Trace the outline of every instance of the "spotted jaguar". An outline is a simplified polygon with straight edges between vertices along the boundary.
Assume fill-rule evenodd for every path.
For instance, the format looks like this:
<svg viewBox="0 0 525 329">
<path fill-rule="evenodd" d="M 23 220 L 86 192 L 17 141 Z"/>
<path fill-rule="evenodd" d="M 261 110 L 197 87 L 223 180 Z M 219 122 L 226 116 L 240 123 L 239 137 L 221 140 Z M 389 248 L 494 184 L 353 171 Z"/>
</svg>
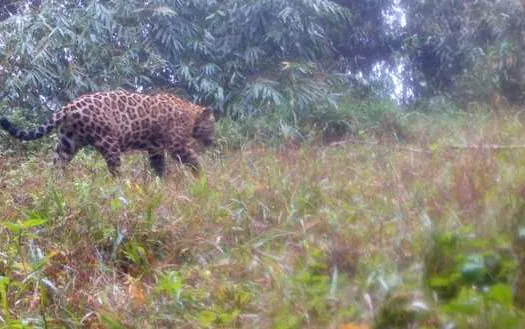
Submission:
<svg viewBox="0 0 525 329">
<path fill-rule="evenodd" d="M 15 127 L 7 118 L 0 118 L 0 126 L 12 136 L 25 141 L 38 139 L 58 129 L 58 143 L 55 150 L 54 163 L 63 169 L 83 146 L 91 145 L 103 155 L 112 176 L 120 176 L 121 153 L 132 150 L 143 150 L 148 152 L 150 165 L 156 175 L 163 176 L 165 169 L 165 155 L 166 151 L 175 159 L 186 165 L 190 166 L 196 175 L 201 171 L 195 144 L 196 140 L 205 146 L 213 145 L 214 141 L 215 119 L 212 111 L 167 93 L 144 94 L 118 90 L 88 94 L 78 97 L 53 114 L 47 122 L 34 129 L 23 130 Z"/>
</svg>

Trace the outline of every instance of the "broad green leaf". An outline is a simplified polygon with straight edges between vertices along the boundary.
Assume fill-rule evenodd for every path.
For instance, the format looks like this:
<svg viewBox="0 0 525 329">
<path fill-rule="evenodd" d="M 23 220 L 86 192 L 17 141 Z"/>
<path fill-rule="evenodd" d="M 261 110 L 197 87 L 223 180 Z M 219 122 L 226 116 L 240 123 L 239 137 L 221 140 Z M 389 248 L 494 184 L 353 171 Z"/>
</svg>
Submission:
<svg viewBox="0 0 525 329">
<path fill-rule="evenodd" d="M 487 298 L 492 301 L 499 303 L 504 306 L 510 308 L 512 307 L 512 290 L 510 286 L 505 284 L 496 284 L 490 288 L 487 294 Z"/>
<path fill-rule="evenodd" d="M 20 224 L 21 228 L 25 228 L 24 229 L 36 227 L 44 224 L 47 223 L 47 220 L 42 218 L 35 218 L 31 219 L 24 221 Z"/>
</svg>

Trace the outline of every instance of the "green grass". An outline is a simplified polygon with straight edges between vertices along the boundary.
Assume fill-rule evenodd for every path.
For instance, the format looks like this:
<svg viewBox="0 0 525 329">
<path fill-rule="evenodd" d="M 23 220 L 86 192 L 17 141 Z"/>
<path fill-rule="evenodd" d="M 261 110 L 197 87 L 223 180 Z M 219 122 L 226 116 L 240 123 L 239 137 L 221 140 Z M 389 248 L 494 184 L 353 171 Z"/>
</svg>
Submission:
<svg viewBox="0 0 525 329">
<path fill-rule="evenodd" d="M 162 182 L 151 177 L 143 155 L 126 155 L 121 180 L 111 179 L 100 156 L 86 151 L 78 155 L 62 177 L 50 165 L 51 154 L 47 149 L 37 154 L 11 152 L 0 160 L 0 327 L 13 328 L 368 328 L 407 328 L 409 323 L 417 323 L 419 328 L 439 328 L 440 323 L 455 321 L 459 328 L 520 328 L 524 320 L 507 296 L 517 269 L 513 258 L 505 258 L 510 248 L 525 185 L 525 150 L 451 149 L 450 144 L 517 144 L 525 140 L 525 131 L 518 120 L 475 116 L 428 116 L 409 114 L 400 119 L 409 137 L 402 145 L 393 139 L 367 137 L 330 144 L 308 143 L 268 147 L 244 142 L 240 148 L 213 150 L 203 155 L 204 175 L 199 179 L 170 162 L 168 177 Z M 456 277 L 472 267 L 476 255 L 492 252 L 502 259 L 497 283 Z M 433 299 L 429 286 L 449 281 L 457 294 L 451 299 Z M 452 248 L 443 237 L 451 234 L 462 242 Z M 471 287 L 491 289 L 487 295 Z M 474 305 L 475 310 L 490 310 L 476 313 L 464 305 Z"/>
</svg>

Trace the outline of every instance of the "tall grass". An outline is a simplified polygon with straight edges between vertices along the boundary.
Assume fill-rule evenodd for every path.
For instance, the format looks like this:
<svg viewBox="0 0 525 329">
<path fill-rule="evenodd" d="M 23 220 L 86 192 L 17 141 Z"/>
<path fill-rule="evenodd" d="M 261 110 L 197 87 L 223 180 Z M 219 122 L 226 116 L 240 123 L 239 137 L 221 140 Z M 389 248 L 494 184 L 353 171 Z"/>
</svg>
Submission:
<svg viewBox="0 0 525 329">
<path fill-rule="evenodd" d="M 251 136 L 234 122 L 221 123 L 222 148 L 203 154 L 204 175 L 199 178 L 169 162 L 169 175 L 164 181 L 152 179 L 142 155 L 125 156 L 122 179 L 111 179 L 100 156 L 87 151 L 78 155 L 64 175 L 57 175 L 50 164 L 51 153 L 3 157 L 0 180 L 0 323 L 5 327 L 59 328 L 63 327 L 120 328 L 370 328 L 406 328 L 408 322 L 434 329 L 446 321 L 456 321 L 460 328 L 498 328 L 496 319 L 506 319 L 507 328 L 518 328 L 524 323 L 518 312 L 505 303 L 506 316 L 493 312 L 494 319 L 485 317 L 488 313 L 456 313 L 440 308 L 451 304 L 431 298 L 425 278 L 456 274 L 441 268 L 432 270 L 426 264 L 442 234 L 457 234 L 458 239 L 473 240 L 460 254 L 465 255 L 477 248 L 509 250 L 525 181 L 525 155 L 522 150 L 491 150 L 480 148 L 450 148 L 450 144 L 516 144 L 525 139 L 519 120 L 507 119 L 444 117 L 438 119 L 422 115 L 402 115 L 400 124 L 410 123 L 409 140 L 402 145 L 394 138 L 388 143 L 371 135 L 330 144 L 312 143 L 276 148 L 255 141 L 263 135 Z M 409 313 L 397 318 L 387 305 L 427 308 L 422 318 Z M 452 302 L 468 304 L 480 296 L 461 288 L 463 282 L 453 281 L 460 297 Z M 510 287 L 516 265 L 511 259 L 502 278 L 504 287 Z M 445 256 L 433 262 L 461 264 L 463 260 Z M 499 310 L 504 301 L 483 300 Z M 491 241 L 489 247 L 475 244 L 482 240 Z"/>
</svg>

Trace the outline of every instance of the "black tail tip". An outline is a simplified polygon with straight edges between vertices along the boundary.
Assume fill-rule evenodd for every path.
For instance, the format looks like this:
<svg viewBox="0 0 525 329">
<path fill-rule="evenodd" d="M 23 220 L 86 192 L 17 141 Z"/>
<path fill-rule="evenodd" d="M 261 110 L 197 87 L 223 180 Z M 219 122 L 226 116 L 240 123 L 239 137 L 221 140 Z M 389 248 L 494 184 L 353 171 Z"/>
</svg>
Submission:
<svg viewBox="0 0 525 329">
<path fill-rule="evenodd" d="M 11 123 L 4 117 L 1 117 L 0 120 L 0 125 L 3 129 L 7 130 L 11 127 Z"/>
</svg>

